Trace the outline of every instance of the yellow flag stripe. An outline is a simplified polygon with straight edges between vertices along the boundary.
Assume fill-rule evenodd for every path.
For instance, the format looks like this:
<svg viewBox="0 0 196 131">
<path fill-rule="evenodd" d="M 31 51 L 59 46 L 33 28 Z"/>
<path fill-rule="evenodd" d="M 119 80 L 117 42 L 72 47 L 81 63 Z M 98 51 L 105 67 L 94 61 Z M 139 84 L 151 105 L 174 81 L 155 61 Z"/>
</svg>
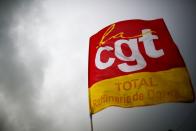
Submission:
<svg viewBox="0 0 196 131">
<path fill-rule="evenodd" d="M 90 105 L 90 109 L 92 114 L 96 113 L 107 107 L 112 106 L 127 107 L 131 107 L 149 105 L 170 102 L 188 102 L 193 100 L 193 95 L 191 83 L 187 72 L 186 68 L 182 67 L 183 68 L 173 68 L 169 70 L 164 71 L 152 72 L 142 72 L 113 78 L 104 80 L 96 83 L 89 89 Z"/>
</svg>

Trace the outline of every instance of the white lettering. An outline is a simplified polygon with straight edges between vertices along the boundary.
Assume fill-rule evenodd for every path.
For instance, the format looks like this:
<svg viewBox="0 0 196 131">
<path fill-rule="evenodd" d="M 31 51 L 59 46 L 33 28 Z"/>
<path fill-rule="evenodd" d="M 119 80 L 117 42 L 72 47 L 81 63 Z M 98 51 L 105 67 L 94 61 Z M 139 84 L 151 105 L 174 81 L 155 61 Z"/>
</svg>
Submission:
<svg viewBox="0 0 196 131">
<path fill-rule="evenodd" d="M 154 35 L 153 36 L 150 29 L 146 29 L 142 30 L 142 32 L 143 36 L 139 38 L 139 41 L 144 43 L 144 47 L 147 55 L 152 58 L 157 58 L 164 55 L 163 49 L 157 50 L 155 49 L 155 45 L 153 41 L 153 39 L 158 39 L 158 36 Z"/>
<path fill-rule="evenodd" d="M 147 64 L 139 49 L 137 40 L 136 38 L 134 39 L 128 39 L 130 40 L 121 39 L 117 40 L 114 44 L 114 53 L 117 58 L 122 61 L 125 61 L 120 64 L 117 65 L 120 71 L 121 70 L 123 72 L 131 72 L 143 69 L 147 66 Z M 153 40 L 158 39 L 158 36 L 156 35 L 152 35 L 151 30 L 149 29 L 145 29 L 141 31 L 143 35 L 138 40 L 139 42 L 143 42 L 145 51 L 148 56 L 152 58 L 158 58 L 164 55 L 164 53 L 163 49 L 156 50 L 154 42 Z M 95 64 L 98 69 L 102 70 L 112 66 L 115 61 L 115 58 L 109 58 L 107 62 L 102 62 L 101 59 L 101 54 L 104 50 L 107 51 L 113 51 L 113 48 L 109 46 L 104 46 L 106 47 L 102 47 L 98 48 L 95 59 Z M 126 57 L 122 50 L 122 44 L 127 44 L 131 51 L 131 55 Z M 129 61 L 136 61 L 137 64 L 135 65 L 130 65 L 126 63 Z"/>
<path fill-rule="evenodd" d="M 105 69 L 109 67 L 114 63 L 115 59 L 116 58 L 109 58 L 107 62 L 105 62 L 105 63 L 101 61 L 100 54 L 101 56 L 102 51 L 106 50 L 109 51 L 113 50 L 113 48 L 109 46 L 104 46 L 106 47 L 100 47 L 97 52 L 96 55 L 95 60 L 95 64 L 98 69 Z"/>
<path fill-rule="evenodd" d="M 131 39 L 129 40 L 117 40 L 114 45 L 115 45 L 115 53 L 116 57 L 123 61 L 136 61 L 137 63 L 137 65 L 129 65 L 126 63 L 119 64 L 118 67 L 121 71 L 125 72 L 129 72 L 136 71 L 142 69 L 146 67 L 146 63 L 138 48 L 137 39 Z M 132 52 L 131 56 L 128 57 L 123 54 L 121 46 L 123 44 L 127 44 L 129 48 L 130 48 Z"/>
</svg>

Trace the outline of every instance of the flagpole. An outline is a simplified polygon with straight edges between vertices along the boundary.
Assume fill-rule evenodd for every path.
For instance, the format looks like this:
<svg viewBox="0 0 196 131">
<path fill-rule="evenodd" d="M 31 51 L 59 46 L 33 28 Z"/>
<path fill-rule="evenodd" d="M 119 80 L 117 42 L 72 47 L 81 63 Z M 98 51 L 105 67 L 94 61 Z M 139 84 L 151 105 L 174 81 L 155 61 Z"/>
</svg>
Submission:
<svg viewBox="0 0 196 131">
<path fill-rule="evenodd" d="M 93 125 L 93 120 L 92 114 L 91 110 L 92 112 L 91 106 L 90 102 L 91 104 L 91 99 L 90 90 L 89 92 L 89 107 L 90 111 L 89 116 L 90 114 L 90 119 L 91 131 L 93 131 L 94 130 Z"/>
<path fill-rule="evenodd" d="M 93 128 L 93 118 L 91 112 L 90 115 L 90 119 L 91 127 L 91 131 L 95 130 Z"/>
<path fill-rule="evenodd" d="M 93 117 L 91 111 L 91 106 L 90 101 L 91 103 L 90 95 L 90 91 L 89 94 L 89 105 L 90 109 L 89 107 L 90 111 L 90 114 L 89 112 L 90 118 L 91 131 L 95 130 L 93 128 Z"/>
</svg>

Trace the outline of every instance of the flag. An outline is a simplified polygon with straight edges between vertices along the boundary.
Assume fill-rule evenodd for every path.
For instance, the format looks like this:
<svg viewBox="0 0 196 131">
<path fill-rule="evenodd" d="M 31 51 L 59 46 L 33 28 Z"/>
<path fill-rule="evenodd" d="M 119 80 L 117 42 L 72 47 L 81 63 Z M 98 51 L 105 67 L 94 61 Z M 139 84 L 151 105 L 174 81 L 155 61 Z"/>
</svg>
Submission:
<svg viewBox="0 0 196 131">
<path fill-rule="evenodd" d="M 111 106 L 115 106 L 127 108 L 131 107 L 152 105 L 161 103 L 182 102 L 190 102 L 194 101 L 194 95 L 193 90 L 187 69 L 178 49 L 171 37 L 163 19 L 158 19 L 154 20 L 130 20 L 118 22 L 110 25 L 101 30 L 90 38 L 89 51 L 89 64 L 88 85 L 90 109 L 91 115 Z"/>
</svg>

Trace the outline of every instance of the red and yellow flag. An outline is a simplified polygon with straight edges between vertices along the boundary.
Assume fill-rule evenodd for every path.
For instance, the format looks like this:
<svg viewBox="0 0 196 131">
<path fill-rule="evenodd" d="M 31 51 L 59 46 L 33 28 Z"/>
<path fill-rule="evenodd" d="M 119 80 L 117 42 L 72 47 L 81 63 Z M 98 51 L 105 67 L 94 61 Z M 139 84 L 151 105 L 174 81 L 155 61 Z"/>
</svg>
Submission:
<svg viewBox="0 0 196 131">
<path fill-rule="evenodd" d="M 110 106 L 129 107 L 141 106 L 157 104 L 169 102 L 192 102 L 194 99 L 193 89 L 191 83 L 185 64 L 174 42 L 171 37 L 163 19 L 158 19 L 156 20 L 147 21 L 141 20 L 128 20 L 115 23 L 106 27 L 94 35 L 90 38 L 89 55 L 89 90 L 90 110 L 92 114 Z"/>
</svg>

